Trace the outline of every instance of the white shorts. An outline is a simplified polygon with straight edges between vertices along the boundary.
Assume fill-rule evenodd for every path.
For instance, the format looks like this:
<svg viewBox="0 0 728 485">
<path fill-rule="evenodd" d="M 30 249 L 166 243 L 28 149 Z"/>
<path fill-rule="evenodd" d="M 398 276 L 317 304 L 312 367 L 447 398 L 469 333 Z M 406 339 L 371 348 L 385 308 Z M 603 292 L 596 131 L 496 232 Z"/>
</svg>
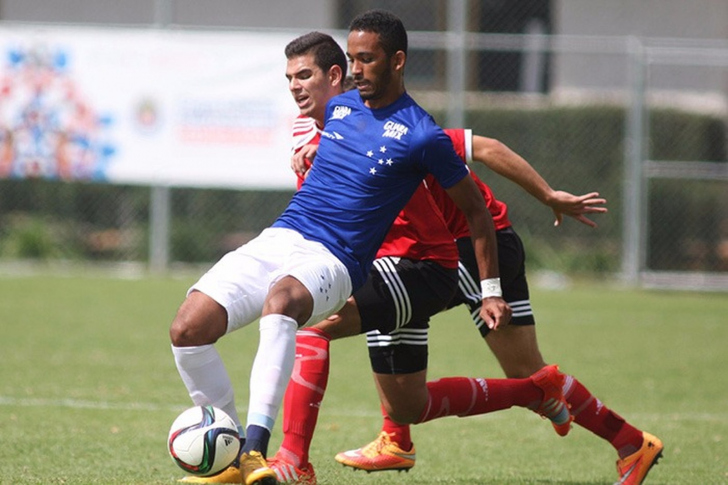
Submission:
<svg viewBox="0 0 728 485">
<path fill-rule="evenodd" d="M 265 300 L 271 287 L 284 276 L 292 276 L 302 283 L 312 295 L 314 304 L 312 315 L 306 324 L 318 323 L 343 307 L 352 290 L 351 278 L 345 265 L 320 243 L 307 240 L 295 231 L 283 228 L 267 228 L 259 236 L 224 256 L 189 289 L 188 293 L 197 290 L 211 297 L 226 309 L 228 317 L 227 334 L 260 318 Z"/>
</svg>

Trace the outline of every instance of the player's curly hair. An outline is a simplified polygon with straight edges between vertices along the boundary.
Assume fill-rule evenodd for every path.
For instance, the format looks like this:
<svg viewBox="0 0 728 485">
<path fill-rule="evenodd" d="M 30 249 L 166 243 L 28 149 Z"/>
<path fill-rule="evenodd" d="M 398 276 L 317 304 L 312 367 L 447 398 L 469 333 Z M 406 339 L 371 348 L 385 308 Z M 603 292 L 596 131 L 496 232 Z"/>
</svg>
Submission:
<svg viewBox="0 0 728 485">
<path fill-rule="evenodd" d="M 315 64 L 326 74 L 333 65 L 338 65 L 342 71 L 342 77 L 346 78 L 348 62 L 343 50 L 335 40 L 330 35 L 317 31 L 313 31 L 298 37 L 287 44 L 284 51 L 287 59 L 309 54 L 313 54 Z"/>
<path fill-rule="evenodd" d="M 389 11 L 378 9 L 374 9 L 363 13 L 353 19 L 349 26 L 349 31 L 356 31 L 371 32 L 379 35 L 379 40 L 382 47 L 386 54 L 391 57 L 398 51 L 402 51 L 407 55 L 408 41 L 407 32 L 401 20 L 395 15 Z"/>
</svg>

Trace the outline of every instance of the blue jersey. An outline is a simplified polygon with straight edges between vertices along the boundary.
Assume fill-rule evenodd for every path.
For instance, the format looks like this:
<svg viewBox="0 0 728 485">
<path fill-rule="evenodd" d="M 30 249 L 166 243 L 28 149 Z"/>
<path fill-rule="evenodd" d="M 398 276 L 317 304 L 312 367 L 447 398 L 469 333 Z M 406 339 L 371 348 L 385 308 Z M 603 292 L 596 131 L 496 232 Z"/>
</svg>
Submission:
<svg viewBox="0 0 728 485">
<path fill-rule="evenodd" d="M 331 99 L 327 105 L 324 129 L 314 163 L 305 182 L 273 226 L 294 229 L 307 239 L 320 242 L 344 263 L 348 269 L 355 291 L 364 283 L 375 255 L 396 216 L 408 201 L 427 173 L 432 173 L 443 187 L 449 188 L 469 174 L 467 168 L 455 151 L 450 139 L 426 112 L 406 93 L 391 105 L 380 109 L 367 108 L 357 91 L 353 90 Z"/>
</svg>

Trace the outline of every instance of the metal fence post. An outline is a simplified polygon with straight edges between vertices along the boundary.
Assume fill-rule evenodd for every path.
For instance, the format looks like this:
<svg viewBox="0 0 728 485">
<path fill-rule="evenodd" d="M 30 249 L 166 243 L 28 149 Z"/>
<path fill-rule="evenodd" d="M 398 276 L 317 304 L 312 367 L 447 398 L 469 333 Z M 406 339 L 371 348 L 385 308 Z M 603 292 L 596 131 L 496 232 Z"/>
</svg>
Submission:
<svg viewBox="0 0 728 485">
<path fill-rule="evenodd" d="M 645 223 L 644 192 L 645 186 L 642 167 L 645 156 L 645 101 L 646 79 L 646 59 L 642 43 L 639 39 L 632 37 L 628 39 L 628 55 L 631 95 L 625 126 L 625 155 L 623 205 L 623 240 L 622 263 L 622 278 L 629 284 L 638 285 L 640 281 L 640 273 L 644 266 L 644 249 L 645 229 L 641 226 Z"/>
<path fill-rule="evenodd" d="M 165 272 L 168 268 L 170 258 L 169 254 L 170 210 L 171 189 L 166 186 L 151 186 L 150 202 L 149 233 L 149 266 L 151 271 L 157 273 Z"/>
<path fill-rule="evenodd" d="M 465 126 L 464 99 L 466 70 L 465 39 L 467 13 L 466 6 L 466 0 L 449 0 L 447 14 L 447 87 L 449 100 L 446 121 L 448 128 L 461 128 Z"/>
<path fill-rule="evenodd" d="M 157 273 L 166 272 L 169 266 L 170 256 L 169 246 L 170 242 L 171 190 L 169 186 L 152 186 L 150 196 L 149 237 L 149 266 L 151 271 Z M 173 9 L 172 0 L 155 0 L 154 21 L 156 27 L 162 29 L 167 28 L 172 21 L 172 15 Z"/>
</svg>

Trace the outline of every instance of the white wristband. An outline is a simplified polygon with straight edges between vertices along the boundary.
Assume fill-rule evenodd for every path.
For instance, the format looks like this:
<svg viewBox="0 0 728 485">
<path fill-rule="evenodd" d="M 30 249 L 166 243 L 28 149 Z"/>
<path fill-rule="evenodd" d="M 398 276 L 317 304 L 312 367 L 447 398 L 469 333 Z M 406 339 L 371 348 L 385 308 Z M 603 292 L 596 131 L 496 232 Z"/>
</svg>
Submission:
<svg viewBox="0 0 728 485">
<path fill-rule="evenodd" d="M 482 297 L 483 299 L 491 297 L 502 297 L 502 291 L 500 283 L 500 278 L 490 278 L 481 280 L 481 285 Z"/>
</svg>

